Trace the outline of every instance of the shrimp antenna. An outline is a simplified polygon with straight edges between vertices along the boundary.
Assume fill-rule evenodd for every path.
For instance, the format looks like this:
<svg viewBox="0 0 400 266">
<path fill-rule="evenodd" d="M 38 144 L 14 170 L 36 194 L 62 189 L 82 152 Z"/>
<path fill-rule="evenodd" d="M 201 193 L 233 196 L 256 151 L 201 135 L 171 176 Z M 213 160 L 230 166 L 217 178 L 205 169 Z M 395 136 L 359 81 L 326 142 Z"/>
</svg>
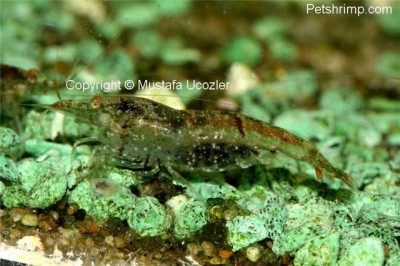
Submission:
<svg viewBox="0 0 400 266">
<path fill-rule="evenodd" d="M 60 92 L 59 91 L 59 87 L 57 83 L 58 83 L 57 80 L 59 80 L 57 69 L 58 69 L 59 52 L 59 51 L 57 48 L 56 55 L 55 69 L 56 77 L 56 93 L 59 100 L 61 100 Z"/>
<path fill-rule="evenodd" d="M 89 67 L 92 67 L 110 48 L 116 41 L 120 36 L 122 32 L 119 32 L 105 48 L 104 51 L 97 55 L 90 63 L 85 66 L 81 67 L 81 68 L 71 75 L 70 74 L 69 79 L 74 79 L 77 75 L 77 74 L 86 69 Z"/>
</svg>

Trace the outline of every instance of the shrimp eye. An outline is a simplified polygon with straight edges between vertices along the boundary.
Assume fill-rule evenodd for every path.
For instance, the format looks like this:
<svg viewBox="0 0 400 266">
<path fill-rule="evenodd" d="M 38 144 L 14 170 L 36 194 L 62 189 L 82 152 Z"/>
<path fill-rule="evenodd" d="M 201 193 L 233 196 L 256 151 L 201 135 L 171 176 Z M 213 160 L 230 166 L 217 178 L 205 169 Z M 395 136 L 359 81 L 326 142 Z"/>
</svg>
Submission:
<svg viewBox="0 0 400 266">
<path fill-rule="evenodd" d="M 90 104 L 90 105 L 93 109 L 97 109 L 100 108 L 102 103 L 102 99 L 101 96 L 95 96 L 91 99 Z"/>
</svg>

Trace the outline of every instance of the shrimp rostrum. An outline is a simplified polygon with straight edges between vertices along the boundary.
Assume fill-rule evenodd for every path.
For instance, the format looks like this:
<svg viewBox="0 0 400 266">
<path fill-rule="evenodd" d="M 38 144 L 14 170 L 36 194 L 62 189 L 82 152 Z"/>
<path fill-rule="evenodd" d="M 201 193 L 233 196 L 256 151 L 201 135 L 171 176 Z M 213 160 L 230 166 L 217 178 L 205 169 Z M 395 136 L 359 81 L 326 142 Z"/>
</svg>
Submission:
<svg viewBox="0 0 400 266">
<path fill-rule="evenodd" d="M 306 162 L 314 167 L 318 179 L 322 179 L 323 171 L 353 187 L 352 179 L 348 174 L 332 165 L 317 149 L 314 145 L 299 137 L 283 129 L 235 112 L 212 110 L 177 110 L 148 99 L 132 96 L 117 96 L 105 97 L 97 95 L 90 99 L 81 101 L 61 100 L 50 106 L 51 109 L 62 111 L 73 114 L 78 121 L 94 125 L 100 129 L 100 133 L 94 138 L 105 146 L 110 161 L 114 164 L 133 169 L 157 169 L 161 166 L 172 170 L 181 171 L 202 170 L 211 172 L 222 171 L 232 168 L 245 168 L 269 159 L 265 157 L 278 151 L 294 159 Z"/>
</svg>

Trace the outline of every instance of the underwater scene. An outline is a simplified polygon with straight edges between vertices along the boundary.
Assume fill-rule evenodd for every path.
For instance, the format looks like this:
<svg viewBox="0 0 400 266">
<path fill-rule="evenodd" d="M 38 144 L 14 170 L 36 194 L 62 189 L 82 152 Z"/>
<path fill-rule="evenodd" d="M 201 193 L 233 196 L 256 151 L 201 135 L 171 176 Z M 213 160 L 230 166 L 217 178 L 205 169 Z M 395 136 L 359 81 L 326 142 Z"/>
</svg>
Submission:
<svg viewBox="0 0 400 266">
<path fill-rule="evenodd" d="M 96 0 L 50 1 L 0 1 L 1 75 L 0 86 L 0 265 L 377 265 L 400 266 L 400 0 L 330 1 L 195 1 L 191 0 L 105 1 Z"/>
</svg>

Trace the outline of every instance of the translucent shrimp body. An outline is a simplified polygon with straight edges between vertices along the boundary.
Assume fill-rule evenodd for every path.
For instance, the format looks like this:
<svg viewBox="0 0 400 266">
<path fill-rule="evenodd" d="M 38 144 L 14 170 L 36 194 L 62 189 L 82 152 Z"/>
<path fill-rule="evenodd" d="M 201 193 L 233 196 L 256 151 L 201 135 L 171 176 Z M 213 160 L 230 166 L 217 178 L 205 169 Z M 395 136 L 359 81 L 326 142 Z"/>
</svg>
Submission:
<svg viewBox="0 0 400 266">
<path fill-rule="evenodd" d="M 266 162 L 275 152 L 280 152 L 292 158 L 309 163 L 315 168 L 317 177 L 321 180 L 323 171 L 341 180 L 353 188 L 352 178 L 346 173 L 335 167 L 320 153 L 314 145 L 294 135 L 283 129 L 235 112 L 201 110 L 178 110 L 147 99 L 131 96 L 120 96 L 110 97 L 94 96 L 91 100 L 78 101 L 62 100 L 52 105 L 52 109 L 68 112 L 76 116 L 77 120 L 97 126 L 100 130 L 100 134 L 95 139 L 104 144 L 107 150 L 107 154 L 115 164 L 132 168 L 151 168 L 163 166 L 177 170 L 189 170 L 198 169 L 206 171 L 222 171 L 232 168 L 245 168 L 260 162 Z"/>
</svg>

